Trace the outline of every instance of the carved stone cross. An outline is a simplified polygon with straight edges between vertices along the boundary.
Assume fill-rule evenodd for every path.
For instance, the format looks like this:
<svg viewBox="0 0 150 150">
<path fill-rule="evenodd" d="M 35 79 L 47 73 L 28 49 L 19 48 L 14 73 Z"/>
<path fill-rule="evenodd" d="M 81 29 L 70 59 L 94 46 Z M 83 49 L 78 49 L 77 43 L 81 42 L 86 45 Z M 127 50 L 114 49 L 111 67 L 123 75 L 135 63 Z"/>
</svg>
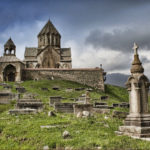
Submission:
<svg viewBox="0 0 150 150">
<path fill-rule="evenodd" d="M 137 55 L 138 54 L 137 51 L 139 47 L 134 41 L 133 51 L 134 49 L 134 55 Z"/>
</svg>

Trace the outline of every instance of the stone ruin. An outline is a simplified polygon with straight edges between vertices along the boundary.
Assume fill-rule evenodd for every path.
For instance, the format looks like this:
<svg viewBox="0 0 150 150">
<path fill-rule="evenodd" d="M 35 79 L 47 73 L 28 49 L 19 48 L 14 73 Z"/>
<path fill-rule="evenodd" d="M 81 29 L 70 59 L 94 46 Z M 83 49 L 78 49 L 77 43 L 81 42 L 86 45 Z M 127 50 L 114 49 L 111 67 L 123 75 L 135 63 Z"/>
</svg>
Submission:
<svg viewBox="0 0 150 150">
<path fill-rule="evenodd" d="M 15 109 L 9 111 L 10 114 L 34 114 L 38 112 L 41 112 L 43 108 L 43 103 L 39 100 L 34 98 L 34 96 L 30 94 L 25 94 L 25 95 L 24 97 L 19 99 L 17 102 Z"/>
</svg>

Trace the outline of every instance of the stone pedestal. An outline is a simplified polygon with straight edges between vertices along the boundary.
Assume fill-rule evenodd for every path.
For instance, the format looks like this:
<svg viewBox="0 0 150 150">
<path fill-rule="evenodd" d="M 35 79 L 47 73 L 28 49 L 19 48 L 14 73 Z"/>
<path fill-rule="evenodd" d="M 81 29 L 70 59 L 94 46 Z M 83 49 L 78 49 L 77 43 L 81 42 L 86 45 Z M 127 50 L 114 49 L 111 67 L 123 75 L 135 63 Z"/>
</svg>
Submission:
<svg viewBox="0 0 150 150">
<path fill-rule="evenodd" d="M 117 133 L 126 135 L 130 136 L 139 137 L 141 138 L 146 137 L 150 137 L 150 114 L 142 114 L 144 115 L 131 116 L 133 115 L 128 115 L 124 122 L 124 126 L 120 126 L 119 128 L 119 132 Z"/>
</svg>

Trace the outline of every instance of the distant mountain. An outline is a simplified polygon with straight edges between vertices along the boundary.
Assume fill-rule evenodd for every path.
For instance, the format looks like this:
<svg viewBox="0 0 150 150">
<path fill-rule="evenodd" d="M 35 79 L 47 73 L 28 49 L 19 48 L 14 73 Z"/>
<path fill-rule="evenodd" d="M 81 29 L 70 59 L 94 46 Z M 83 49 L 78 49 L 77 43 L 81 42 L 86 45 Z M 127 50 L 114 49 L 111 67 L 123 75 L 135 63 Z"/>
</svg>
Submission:
<svg viewBox="0 0 150 150">
<path fill-rule="evenodd" d="M 107 74 L 106 78 L 106 82 L 105 83 L 113 85 L 122 86 L 120 87 L 125 87 L 125 84 L 129 76 L 129 75 L 117 73 L 113 73 L 111 74 Z"/>
</svg>

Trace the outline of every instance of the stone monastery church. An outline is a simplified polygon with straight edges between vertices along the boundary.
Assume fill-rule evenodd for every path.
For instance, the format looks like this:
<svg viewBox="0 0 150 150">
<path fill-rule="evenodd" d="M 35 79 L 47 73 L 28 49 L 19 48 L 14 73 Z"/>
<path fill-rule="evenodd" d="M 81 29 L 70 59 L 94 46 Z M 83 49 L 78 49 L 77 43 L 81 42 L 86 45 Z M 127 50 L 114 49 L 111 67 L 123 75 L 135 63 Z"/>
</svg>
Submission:
<svg viewBox="0 0 150 150">
<path fill-rule="evenodd" d="M 71 52 L 71 48 L 61 48 L 61 36 L 50 20 L 49 20 L 40 32 L 37 37 L 38 37 L 38 47 L 27 47 L 25 48 L 24 61 L 19 60 L 16 56 L 16 47 L 14 43 L 11 38 L 8 40 L 4 46 L 4 56 L 0 57 L 0 80 L 3 81 L 20 81 L 21 79 L 21 75 L 22 69 L 27 68 L 72 68 Z"/>
<path fill-rule="evenodd" d="M 16 47 L 14 43 L 11 38 L 8 40 L 4 46 L 4 53 L 2 57 L 0 57 L 0 81 L 13 81 L 17 82 L 25 80 L 29 80 L 52 79 L 59 79 L 72 81 L 91 86 L 104 91 L 105 89 L 104 82 L 106 73 L 104 71 L 101 67 L 91 68 L 72 68 L 71 48 L 61 48 L 61 36 L 50 20 L 49 20 L 40 32 L 37 37 L 38 37 L 38 47 L 26 47 L 25 49 L 24 60 L 22 61 L 16 57 Z"/>
</svg>

